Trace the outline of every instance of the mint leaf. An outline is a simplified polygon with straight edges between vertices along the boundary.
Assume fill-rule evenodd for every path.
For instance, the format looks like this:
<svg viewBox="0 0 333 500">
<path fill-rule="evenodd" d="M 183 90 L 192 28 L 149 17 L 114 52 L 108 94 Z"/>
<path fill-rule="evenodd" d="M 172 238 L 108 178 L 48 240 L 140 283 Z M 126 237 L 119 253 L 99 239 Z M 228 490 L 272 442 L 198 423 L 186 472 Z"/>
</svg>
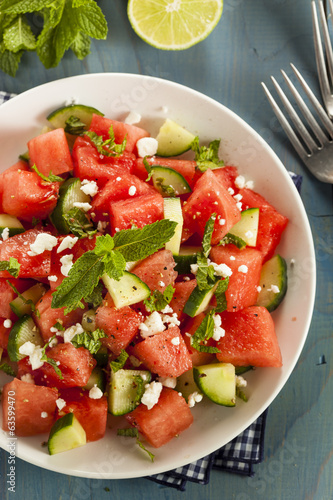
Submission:
<svg viewBox="0 0 333 500">
<path fill-rule="evenodd" d="M 88 35 L 84 33 L 78 32 L 70 47 L 70 48 L 74 53 L 76 57 L 80 60 L 83 60 L 86 56 L 90 54 L 91 40 Z"/>
<path fill-rule="evenodd" d="M 123 153 L 125 149 L 127 140 L 126 136 L 121 144 L 115 144 L 115 138 L 112 125 L 109 130 L 109 139 L 105 140 L 100 136 L 93 131 L 86 131 L 85 134 L 89 137 L 91 141 L 94 145 L 99 153 L 105 156 L 110 157 L 116 157 Z"/>
<path fill-rule="evenodd" d="M 81 300 L 86 300 L 93 292 L 99 281 L 100 276 L 102 276 L 104 272 L 104 265 L 101 261 L 102 257 L 97 256 L 93 251 L 89 251 L 79 257 L 70 270 L 67 278 L 65 278 L 53 294 L 52 299 L 51 308 L 57 308 L 66 307 L 66 314 L 71 311 L 79 307 L 83 308 L 84 306 Z"/>
<path fill-rule="evenodd" d="M 24 304 L 32 306 L 31 307 L 31 311 L 34 312 L 35 310 L 35 303 L 31 300 L 33 299 L 26 299 L 17 289 L 9 280 L 6 280 L 8 284 L 13 290 L 16 295 L 21 299 Z M 10 305 L 11 307 L 11 304 Z"/>
<path fill-rule="evenodd" d="M 211 249 L 211 240 L 214 228 L 216 216 L 216 213 L 213 213 L 210 217 L 206 223 L 203 236 L 202 244 L 203 252 L 205 257 L 208 257 Z"/>
<path fill-rule="evenodd" d="M 7 375 L 15 377 L 16 375 L 15 371 L 13 369 L 8 363 L 5 362 L 0 364 L 0 370 L 7 374 Z"/>
<path fill-rule="evenodd" d="M 148 455 L 152 462 L 154 461 L 155 455 L 150 452 L 143 444 L 140 440 L 139 438 L 139 434 L 138 429 L 134 428 L 128 428 L 126 429 L 118 429 L 117 431 L 117 435 L 121 436 L 130 437 L 136 437 L 136 442 L 140 448 L 144 450 Z"/>
<path fill-rule="evenodd" d="M 78 117 L 74 116 L 70 116 L 65 122 L 65 127 L 64 129 L 66 133 L 74 135 L 82 135 L 86 127 L 86 124 L 81 121 Z"/>
<path fill-rule="evenodd" d="M 20 263 L 18 262 L 16 258 L 11 257 L 10 256 L 9 261 L 0 261 L 0 271 L 8 271 L 13 277 L 17 278 L 19 274 L 20 267 Z"/>
<path fill-rule="evenodd" d="M 17 14 L 31 13 L 35 11 L 38 11 L 46 7 L 54 2 L 54 0 L 2 0 L 0 7 L 1 11 L 8 13 Z"/>
<path fill-rule="evenodd" d="M 52 326 L 55 328 L 60 331 L 65 331 L 65 327 L 58 321 Z"/>
<path fill-rule="evenodd" d="M 176 196 L 176 192 L 174 188 L 170 185 L 164 184 L 165 180 L 165 178 L 159 177 L 154 179 L 154 185 L 159 192 L 163 195 L 170 197 L 174 197 Z"/>
<path fill-rule="evenodd" d="M 49 176 L 46 176 L 40 172 L 35 164 L 30 168 L 34 171 L 34 172 L 38 174 L 39 177 L 46 182 L 52 183 L 53 182 L 61 182 L 64 180 L 63 178 L 53 174 L 52 175 L 52 171 Z"/>
<path fill-rule="evenodd" d="M 81 239 L 87 237 L 91 238 L 97 231 L 94 227 L 88 216 L 84 211 L 77 207 L 74 207 L 64 214 L 64 218 L 69 227 L 69 231 L 75 236 Z"/>
<path fill-rule="evenodd" d="M 110 367 L 111 369 L 114 373 L 123 368 L 129 356 L 127 352 L 123 349 L 122 349 L 120 354 L 117 358 L 117 359 L 110 362 Z M 141 380 L 143 379 L 140 376 Z"/>
<path fill-rule="evenodd" d="M 248 398 L 244 392 L 243 393 L 242 389 L 236 386 L 236 396 L 243 400 L 244 402 L 248 402 Z"/>
<path fill-rule="evenodd" d="M 35 50 L 36 44 L 36 40 L 34 35 L 25 17 L 18 15 L 11 25 L 6 28 L 3 34 L 3 40 L 7 49 L 15 53 L 16 53 L 22 50 L 26 50 L 30 51 Z"/>
<path fill-rule="evenodd" d="M 61 379 L 63 379 L 63 377 L 62 373 L 55 360 L 51 358 L 49 358 L 46 354 L 46 350 L 49 346 L 51 342 L 55 339 L 56 336 L 54 334 L 54 336 L 49 339 L 49 340 L 44 346 L 42 350 L 42 354 L 40 358 L 41 360 L 51 365 L 52 366 L 59 377 Z"/>
<path fill-rule="evenodd" d="M 108 234 L 103 236 L 98 236 L 96 239 L 96 245 L 94 250 L 95 254 L 102 257 L 102 261 L 104 264 L 105 272 L 112 278 L 118 281 L 123 274 L 126 266 L 126 261 L 121 253 L 117 251 L 113 250 L 114 246 L 114 241 L 112 237 Z"/>
<path fill-rule="evenodd" d="M 210 142 L 209 146 L 199 146 L 199 137 L 197 136 L 193 141 L 191 145 L 191 149 L 195 152 L 195 158 L 197 165 L 197 169 L 204 173 L 207 169 L 211 169 L 218 168 L 224 166 L 224 161 L 220 160 L 218 155 L 220 143 L 220 140 L 215 140 Z"/>
<path fill-rule="evenodd" d="M 209 311 L 204 318 L 195 332 L 191 338 L 191 344 L 194 348 L 200 352 L 216 353 L 220 352 L 218 348 L 211 346 L 205 345 L 205 341 L 206 342 L 213 336 L 214 332 L 214 321 L 213 317 L 215 313 L 215 309 Z"/>
<path fill-rule="evenodd" d="M 227 309 L 227 302 L 225 294 L 229 284 L 229 277 L 226 277 L 226 278 L 219 281 L 215 291 L 214 293 L 216 300 L 217 304 L 215 309 L 218 313 L 222 312 Z"/>
<path fill-rule="evenodd" d="M 152 176 L 153 171 L 152 170 L 152 166 L 148 163 L 146 155 L 143 159 L 143 163 L 146 170 L 148 174 L 148 176 L 145 180 L 146 182 L 150 181 L 150 180 Z"/>
<path fill-rule="evenodd" d="M 96 239 L 96 243 L 94 251 L 95 254 L 99 256 L 106 256 L 110 253 L 111 253 L 115 245 L 114 246 L 114 241 L 112 237 L 108 234 L 107 234 L 103 236 L 98 236 Z"/>
<path fill-rule="evenodd" d="M 107 336 L 102 329 L 97 329 L 92 332 L 85 332 L 78 334 L 74 336 L 71 342 L 76 348 L 83 347 L 87 349 L 91 354 L 96 354 L 102 345 L 101 338 L 106 338 Z"/>
<path fill-rule="evenodd" d="M 229 244 L 234 244 L 238 249 L 242 249 L 246 247 L 246 242 L 241 238 L 231 233 L 227 233 L 220 241 L 218 244 L 219 245 L 224 245 L 222 246 Z"/>
<path fill-rule="evenodd" d="M 175 291 L 175 290 L 170 283 L 165 289 L 163 293 L 158 290 L 154 290 L 149 298 L 144 300 L 144 303 L 147 310 L 151 312 L 156 311 L 160 311 L 164 309 L 171 301 Z"/>
<path fill-rule="evenodd" d="M 197 285 L 200 290 L 210 289 L 216 282 L 217 278 L 214 273 L 214 267 L 209 263 L 207 258 L 202 251 L 197 254 L 197 262 L 198 268 L 196 274 Z"/>
<path fill-rule="evenodd" d="M 103 283 L 100 281 L 89 296 L 86 297 L 86 301 L 87 303 L 92 305 L 94 308 L 99 306 L 102 302 L 103 301 L 103 297 L 102 292 L 103 294 L 104 287 Z"/>
<path fill-rule="evenodd" d="M 73 0 L 73 7 L 76 7 L 75 13 L 76 15 L 76 20 L 81 31 L 87 35 L 93 38 L 98 39 L 106 39 L 108 30 L 107 23 L 102 11 L 95 1 L 91 0 L 83 2 Z"/>
<path fill-rule="evenodd" d="M 152 254 L 164 246 L 166 242 L 170 240 L 174 233 L 177 223 L 168 219 L 164 219 L 148 225 L 141 229 L 134 229 L 122 230 L 115 234 L 113 238 L 116 250 L 121 253 L 127 262 L 137 261 L 143 259 Z"/>
<path fill-rule="evenodd" d="M 15 77 L 21 58 L 23 51 L 20 51 L 15 53 L 10 51 L 6 49 L 4 42 L 0 42 L 0 70 L 9 75 Z"/>
<path fill-rule="evenodd" d="M 53 1 L 47 8 L 40 11 L 44 18 L 44 23 L 43 28 L 37 39 L 36 51 L 39 58 L 46 68 L 50 68 L 57 65 L 57 58 L 54 40 L 56 32 L 56 28 L 61 19 L 63 12 L 66 0 Z"/>
</svg>

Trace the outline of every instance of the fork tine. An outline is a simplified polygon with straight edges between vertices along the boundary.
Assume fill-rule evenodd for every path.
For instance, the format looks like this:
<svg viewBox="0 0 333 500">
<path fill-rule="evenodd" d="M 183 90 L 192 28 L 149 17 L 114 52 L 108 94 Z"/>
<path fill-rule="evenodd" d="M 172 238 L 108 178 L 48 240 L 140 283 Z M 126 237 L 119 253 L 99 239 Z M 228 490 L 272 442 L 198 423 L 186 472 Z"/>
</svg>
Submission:
<svg viewBox="0 0 333 500">
<path fill-rule="evenodd" d="M 327 61 L 331 80 L 333 79 L 333 53 L 328 28 L 327 19 L 324 7 L 323 0 L 319 0 L 319 8 L 320 18 L 322 29 L 324 41 L 326 52 L 326 57 Z"/>
<path fill-rule="evenodd" d="M 279 96 L 285 108 L 297 131 L 309 149 L 309 151 L 311 154 L 318 149 L 318 146 L 313 139 L 306 128 L 280 86 L 277 82 L 274 77 L 271 77 L 272 81 Z M 300 97 L 298 93 L 295 88 L 294 97 L 297 101 Z"/>
<path fill-rule="evenodd" d="M 333 137 L 333 124 L 327 115 L 323 108 L 323 107 L 310 88 L 300 73 L 292 63 L 290 64 L 302 87 L 309 99 L 312 105 L 326 129 L 329 134 L 332 139 Z M 333 8 L 333 3 L 332 6 Z"/>
<path fill-rule="evenodd" d="M 311 4 L 312 8 L 312 16 L 314 37 L 314 41 L 315 53 L 318 75 L 320 86 L 322 93 L 324 102 L 329 99 L 330 93 L 330 87 L 327 73 L 325 59 L 321 39 L 319 24 L 316 5 L 315 0 L 312 0 Z"/>
<path fill-rule="evenodd" d="M 279 107 L 265 84 L 265 83 L 261 82 L 261 84 L 276 116 L 288 137 L 290 141 L 301 158 L 304 162 L 309 157 L 304 147 L 300 141 Z"/>
</svg>

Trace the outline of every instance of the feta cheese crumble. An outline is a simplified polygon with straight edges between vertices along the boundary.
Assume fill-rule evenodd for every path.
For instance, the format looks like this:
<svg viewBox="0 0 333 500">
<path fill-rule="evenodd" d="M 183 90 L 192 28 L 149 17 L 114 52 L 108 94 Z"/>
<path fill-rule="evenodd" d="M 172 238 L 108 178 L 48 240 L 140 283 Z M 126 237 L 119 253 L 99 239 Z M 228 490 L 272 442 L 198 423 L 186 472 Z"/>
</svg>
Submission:
<svg viewBox="0 0 333 500">
<path fill-rule="evenodd" d="M 32 384 L 36 383 L 34 381 L 34 379 L 30 373 L 27 373 L 21 376 L 21 381 Z"/>
<path fill-rule="evenodd" d="M 63 276 L 67 277 L 71 268 L 73 265 L 73 254 L 68 254 L 70 255 L 64 255 L 64 256 L 60 258 L 60 262 L 62 265 L 60 270 Z"/>
<path fill-rule="evenodd" d="M 225 219 L 221 218 L 218 220 L 218 224 L 222 226 L 225 225 L 226 221 Z"/>
<path fill-rule="evenodd" d="M 138 112 L 134 111 L 130 111 L 128 115 L 126 117 L 124 121 L 124 123 L 131 125 L 133 125 L 139 123 L 141 120 L 141 116 Z"/>
<path fill-rule="evenodd" d="M 2 232 L 1 235 L 1 236 L 4 242 L 5 241 L 9 238 L 9 228 L 7 227 L 5 227 Z"/>
<path fill-rule="evenodd" d="M 158 147 L 158 141 L 155 139 L 151 137 L 146 137 L 139 139 L 136 144 L 138 152 L 138 156 L 144 158 L 142 157 L 149 156 L 153 156 L 156 154 Z"/>
<path fill-rule="evenodd" d="M 74 202 L 73 205 L 75 207 L 80 208 L 84 211 L 86 212 L 90 210 L 92 208 L 91 204 L 90 204 L 86 202 Z"/>
<path fill-rule="evenodd" d="M 196 391 L 194 392 L 188 396 L 188 406 L 191 408 L 195 406 L 195 404 L 201 402 L 203 398 L 203 395 Z"/>
<path fill-rule="evenodd" d="M 57 253 L 61 253 L 63 251 L 67 249 L 72 249 L 78 240 L 78 237 L 68 235 L 62 240 L 57 250 Z"/>
<path fill-rule="evenodd" d="M 61 411 L 66 405 L 66 401 L 64 399 L 60 398 L 59 397 L 56 401 L 56 404 L 59 410 Z"/>
<path fill-rule="evenodd" d="M 80 189 L 87 195 L 93 197 L 97 194 L 98 190 L 98 187 L 96 182 L 92 180 L 84 179 L 81 183 L 81 187 Z"/>
<path fill-rule="evenodd" d="M 176 387 L 177 383 L 177 378 L 175 377 L 158 377 L 158 382 L 160 382 L 163 386 L 168 387 L 173 389 Z"/>
<path fill-rule="evenodd" d="M 242 265 L 238 267 L 238 271 L 245 274 L 248 272 L 248 268 L 247 266 L 243 264 L 244 265 Z"/>
<path fill-rule="evenodd" d="M 134 196 L 137 190 L 136 187 L 137 186 L 131 185 L 128 192 L 129 196 Z"/>
<path fill-rule="evenodd" d="M 145 338 L 161 332 L 165 330 L 165 326 L 162 320 L 162 318 L 160 314 L 156 311 L 155 311 L 150 314 L 150 315 L 146 317 L 145 321 L 139 325 L 139 329 L 142 337 Z"/>
<path fill-rule="evenodd" d="M 105 230 L 109 223 L 108 221 L 98 221 L 97 228 L 98 231 L 103 233 L 104 231 L 105 233 Z"/>
<path fill-rule="evenodd" d="M 100 399 L 103 395 L 103 393 L 100 388 L 97 387 L 97 384 L 93 384 L 95 385 L 90 389 L 89 394 L 89 398 L 94 399 Z"/>
<path fill-rule="evenodd" d="M 213 318 L 214 324 L 213 336 L 212 337 L 215 341 L 219 341 L 225 335 L 225 331 L 221 326 L 222 323 L 221 318 L 219 315 L 214 314 Z"/>
<path fill-rule="evenodd" d="M 19 353 L 24 355 L 29 356 L 29 361 L 33 370 L 40 368 L 44 363 L 45 362 L 41 360 L 42 354 L 43 356 L 43 351 L 42 347 L 38 346 L 37 346 L 30 341 L 27 341 L 19 347 Z"/>
<path fill-rule="evenodd" d="M 180 338 L 181 337 L 177 336 L 171 339 L 171 343 L 176 346 L 180 345 Z"/>
<path fill-rule="evenodd" d="M 7 320 L 4 320 L 3 324 L 4 328 L 8 329 L 12 327 L 12 321 L 9 319 L 5 319 Z"/>
<path fill-rule="evenodd" d="M 163 387 L 161 382 L 158 382 L 154 381 L 149 384 L 145 384 L 145 391 L 141 399 L 141 403 L 147 406 L 148 410 L 150 410 L 158 401 Z"/>
<path fill-rule="evenodd" d="M 70 343 L 76 334 L 80 334 L 84 332 L 84 330 L 81 324 L 80 323 L 76 323 L 76 325 L 73 325 L 65 330 L 66 331 L 61 332 L 61 335 L 63 335 L 64 341 L 66 343 Z"/>
<path fill-rule="evenodd" d="M 236 375 L 236 387 L 242 388 L 240 387 L 245 387 L 247 386 L 247 382 L 242 376 Z"/>
<path fill-rule="evenodd" d="M 57 245 L 58 241 L 56 237 L 50 234 L 46 233 L 39 233 L 36 238 L 34 243 L 30 244 L 30 251 L 27 252 L 29 256 L 34 256 L 39 255 L 43 253 L 47 250 L 50 251 Z"/>
<path fill-rule="evenodd" d="M 274 293 L 279 293 L 280 291 L 279 287 L 276 285 L 271 285 L 271 286 L 268 290 L 268 291 L 272 291 Z"/>
<path fill-rule="evenodd" d="M 50 275 L 52 276 L 48 276 L 48 280 L 52 282 L 56 282 L 57 280 L 58 279 L 56 275 Z"/>
</svg>

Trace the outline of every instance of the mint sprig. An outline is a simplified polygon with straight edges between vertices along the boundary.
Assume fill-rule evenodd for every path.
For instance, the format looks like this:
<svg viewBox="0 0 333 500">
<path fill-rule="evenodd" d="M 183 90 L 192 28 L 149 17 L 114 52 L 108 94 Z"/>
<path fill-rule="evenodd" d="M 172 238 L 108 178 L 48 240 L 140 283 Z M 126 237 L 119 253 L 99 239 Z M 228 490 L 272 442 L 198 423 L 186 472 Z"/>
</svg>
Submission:
<svg viewBox="0 0 333 500">
<path fill-rule="evenodd" d="M 234 235 L 231 233 L 227 233 L 220 241 L 218 244 L 223 246 L 229 244 L 234 244 L 237 248 L 241 250 L 246 247 L 246 243 L 243 239 L 238 236 Z"/>
<path fill-rule="evenodd" d="M 106 338 L 107 336 L 105 332 L 101 329 L 97 329 L 92 332 L 85 332 L 75 335 L 71 341 L 71 342 L 76 348 L 83 347 L 87 349 L 91 354 L 96 354 L 102 346 L 101 338 Z"/>
<path fill-rule="evenodd" d="M 16 375 L 15 371 L 13 369 L 8 363 L 5 362 L 0 364 L 0 370 L 7 374 L 7 375 L 15 377 Z"/>
<path fill-rule="evenodd" d="M 219 313 L 225 311 L 227 308 L 227 302 L 225 293 L 228 287 L 229 283 L 229 277 L 220 280 L 215 290 L 214 295 L 216 299 L 216 306 L 215 310 Z"/>
<path fill-rule="evenodd" d="M 51 183 L 54 182 L 63 182 L 64 179 L 62 177 L 52 174 L 52 171 L 49 176 L 46 176 L 40 172 L 35 164 L 31 166 L 31 168 L 34 172 L 38 174 L 38 175 L 43 181 Z"/>
<path fill-rule="evenodd" d="M 124 429 L 118 429 L 117 431 L 117 435 L 121 436 L 130 437 L 136 438 L 136 442 L 141 449 L 147 453 L 152 462 L 154 462 L 155 455 L 148 450 L 139 439 L 139 434 L 138 429 L 134 428 L 128 428 Z"/>
<path fill-rule="evenodd" d="M 19 276 L 20 264 L 15 257 L 11 257 L 10 256 L 9 261 L 0 261 L 0 271 L 8 271 L 9 274 L 16 278 Z"/>
<path fill-rule="evenodd" d="M 69 231 L 76 236 L 81 239 L 87 237 L 92 238 L 93 235 L 97 233 L 97 231 L 94 227 L 87 214 L 82 210 L 78 207 L 72 207 L 68 212 L 64 214 L 64 218 L 69 228 Z"/>
<path fill-rule="evenodd" d="M 191 149 L 195 152 L 195 160 L 197 164 L 196 168 L 202 172 L 204 172 L 208 169 L 212 169 L 217 168 L 224 166 L 224 161 L 220 160 L 218 155 L 220 144 L 220 140 L 215 140 L 211 142 L 208 146 L 199 146 L 199 137 L 197 136 L 193 141 L 191 145 Z"/>
<path fill-rule="evenodd" d="M 125 149 L 127 141 L 126 136 L 120 145 L 116 143 L 114 133 L 112 125 L 109 130 L 109 139 L 104 140 L 102 136 L 99 135 L 93 131 L 87 131 L 83 134 L 87 135 L 96 148 L 99 153 L 105 156 L 110 157 L 116 157 L 123 153 Z"/>
<path fill-rule="evenodd" d="M 56 373 L 59 377 L 61 379 L 63 379 L 63 376 L 61 371 L 59 367 L 54 359 L 48 357 L 46 353 L 46 349 L 50 346 L 50 343 L 54 340 L 56 336 L 54 334 L 44 346 L 42 350 L 42 354 L 40 358 L 40 360 L 45 362 L 51 365 L 54 369 Z"/>
<path fill-rule="evenodd" d="M 208 312 L 191 338 L 191 344 L 194 348 L 200 352 L 215 353 L 220 352 L 218 348 L 210 346 L 204 344 L 213 336 L 214 332 L 214 320 L 213 318 L 215 313 L 215 309 Z"/>
<path fill-rule="evenodd" d="M 175 291 L 175 290 L 170 283 L 165 289 L 163 293 L 158 290 L 154 290 L 148 298 L 143 301 L 147 310 L 151 312 L 156 311 L 160 311 L 164 309 L 171 301 Z"/>
<path fill-rule="evenodd" d="M 81 121 L 78 117 L 74 116 L 70 116 L 65 122 L 65 127 L 64 129 L 66 133 L 73 135 L 82 135 L 86 128 L 86 124 Z"/>
<path fill-rule="evenodd" d="M 129 356 L 127 352 L 123 349 L 122 348 L 121 352 L 117 358 L 117 359 L 114 360 L 110 362 L 110 367 L 113 372 L 114 373 L 123 368 Z"/>
</svg>

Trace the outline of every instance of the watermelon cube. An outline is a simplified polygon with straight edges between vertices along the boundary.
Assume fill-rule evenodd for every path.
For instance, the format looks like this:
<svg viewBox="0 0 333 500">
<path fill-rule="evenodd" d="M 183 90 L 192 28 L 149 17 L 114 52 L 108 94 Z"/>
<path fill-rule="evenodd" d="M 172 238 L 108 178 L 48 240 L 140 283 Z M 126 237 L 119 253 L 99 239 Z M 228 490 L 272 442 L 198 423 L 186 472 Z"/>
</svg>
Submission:
<svg viewBox="0 0 333 500">
<path fill-rule="evenodd" d="M 153 192 L 146 194 L 110 203 L 110 225 L 113 233 L 119 230 L 128 229 L 132 228 L 133 225 L 139 228 L 143 228 L 145 225 L 153 223 L 164 218 L 164 211 L 163 197 L 157 192 Z M 128 186 L 129 190 L 130 190 L 132 186 Z"/>
<path fill-rule="evenodd" d="M 63 128 L 59 128 L 37 136 L 28 142 L 28 148 L 30 160 L 30 165 L 36 165 L 39 171 L 46 176 L 49 176 L 51 172 L 56 175 L 59 175 L 73 170 L 73 166 L 70 151 L 65 133 Z"/>
</svg>

